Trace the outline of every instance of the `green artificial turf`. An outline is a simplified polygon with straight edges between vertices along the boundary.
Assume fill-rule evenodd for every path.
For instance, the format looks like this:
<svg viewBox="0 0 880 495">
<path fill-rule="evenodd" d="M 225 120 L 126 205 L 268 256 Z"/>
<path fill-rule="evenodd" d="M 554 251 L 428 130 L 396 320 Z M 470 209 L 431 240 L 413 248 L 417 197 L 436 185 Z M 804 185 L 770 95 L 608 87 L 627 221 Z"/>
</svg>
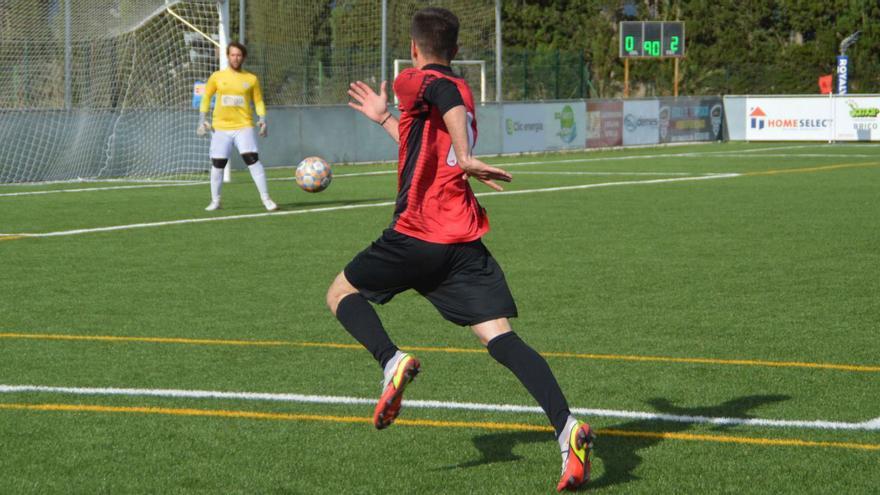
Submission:
<svg viewBox="0 0 880 495">
<path fill-rule="evenodd" d="M 774 144 L 726 144 L 490 158 L 515 174 L 506 190 L 525 194 L 480 196 L 493 225 L 485 241 L 504 269 L 520 310 L 514 329 L 547 358 L 573 407 L 676 415 L 858 423 L 880 417 L 880 222 L 880 147 Z M 124 229 L 48 237 L 0 238 L 0 384 L 278 393 L 375 398 L 381 372 L 365 350 L 325 345 L 355 343 L 324 306 L 325 289 L 349 259 L 377 236 L 390 220 L 396 183 L 392 165 L 336 166 L 334 184 L 320 195 L 296 190 L 290 169 L 269 169 L 271 194 L 283 211 L 265 216 L 246 171 L 224 187 L 224 210 L 207 213 L 208 184 L 10 196 L 11 193 L 135 185 L 118 183 L 0 186 L 0 234 L 41 234 L 116 226 Z M 541 414 L 405 407 L 402 419 L 417 421 L 378 432 L 365 422 L 340 422 L 340 418 L 370 418 L 372 405 L 17 392 L 0 395 L 0 493 L 552 493 L 559 472 L 558 449 L 551 433 L 515 430 L 519 424 L 546 426 Z M 880 473 L 880 431 L 758 426 L 720 426 L 595 415 L 586 417 L 597 429 L 594 481 L 584 490 L 608 493 L 874 493 Z M 420 296 L 407 292 L 378 310 L 395 342 L 404 347 L 431 347 L 416 352 L 424 366 L 406 399 L 533 406 L 533 401 L 510 373 L 488 356 L 468 330 L 449 324 Z M 190 339 L 178 342 L 33 339 L 47 335 Z M 277 418 L 194 416 L 182 409 L 282 414 Z M 45 411 L 26 408 L 40 404 L 103 406 L 111 410 Z M 132 228 L 128 225 L 240 216 L 246 218 Z M 635 361 L 638 357 L 707 358 L 706 362 Z M 772 445 L 771 440 L 819 442 L 823 445 Z M 755 361 L 807 363 L 801 367 L 759 365 Z M 161 415 L 113 408 L 167 408 Z M 657 432 L 698 435 L 691 438 L 656 438 Z M 856 370 L 821 368 L 817 364 L 862 366 Z M 725 436 L 746 439 L 744 444 L 718 441 Z M 266 341 L 248 347 L 224 341 Z"/>
</svg>

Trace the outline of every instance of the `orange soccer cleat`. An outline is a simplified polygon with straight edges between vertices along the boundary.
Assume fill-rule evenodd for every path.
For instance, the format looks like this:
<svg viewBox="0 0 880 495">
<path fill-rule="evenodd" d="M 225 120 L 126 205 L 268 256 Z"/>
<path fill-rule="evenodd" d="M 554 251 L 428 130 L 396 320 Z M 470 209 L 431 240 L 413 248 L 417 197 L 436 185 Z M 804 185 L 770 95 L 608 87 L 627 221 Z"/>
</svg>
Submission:
<svg viewBox="0 0 880 495">
<path fill-rule="evenodd" d="M 391 372 L 385 377 L 383 392 L 376 406 L 373 419 L 375 427 L 381 430 L 391 425 L 399 414 L 404 390 L 419 372 L 420 364 L 418 360 L 409 354 L 401 353 L 398 358 L 396 363 L 392 364 Z"/>
<path fill-rule="evenodd" d="M 577 422 L 571 430 L 568 442 L 568 450 L 563 452 L 562 474 L 557 487 L 558 492 L 565 490 L 573 490 L 590 480 L 592 442 L 595 436 L 588 423 Z"/>
</svg>

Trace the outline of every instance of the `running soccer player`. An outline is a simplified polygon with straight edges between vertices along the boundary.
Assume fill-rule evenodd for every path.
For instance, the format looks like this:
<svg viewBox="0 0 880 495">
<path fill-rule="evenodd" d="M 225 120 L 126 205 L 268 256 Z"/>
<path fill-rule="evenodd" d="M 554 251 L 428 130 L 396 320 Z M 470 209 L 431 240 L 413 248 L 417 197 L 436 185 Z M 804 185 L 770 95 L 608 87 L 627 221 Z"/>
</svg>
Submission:
<svg viewBox="0 0 880 495">
<path fill-rule="evenodd" d="M 237 42 L 230 42 L 227 48 L 228 68 L 215 72 L 209 77 L 200 107 L 200 117 L 197 129 L 197 135 L 202 136 L 213 130 L 210 147 L 210 155 L 212 166 L 210 180 L 212 202 L 204 209 L 211 211 L 221 208 L 221 195 L 224 168 L 227 164 L 233 145 L 237 148 L 247 166 L 261 197 L 262 202 L 267 211 L 273 211 L 279 209 L 269 196 L 264 168 L 259 160 L 256 131 L 254 127 L 251 105 L 254 104 L 258 117 L 259 134 L 263 137 L 267 136 L 266 110 L 257 76 L 242 69 L 242 65 L 247 55 L 247 47 Z M 216 92 L 217 96 L 211 124 L 206 120 L 212 97 Z"/>
<path fill-rule="evenodd" d="M 445 8 L 426 8 L 415 12 L 411 27 L 411 52 L 414 68 L 403 71 L 393 83 L 401 114 L 399 121 L 388 111 L 385 83 L 381 83 L 379 94 L 360 80 L 350 85 L 351 106 L 379 125 L 399 144 L 398 192 L 391 226 L 375 242 L 358 254 L 333 281 L 327 292 L 327 305 L 347 331 L 372 354 L 384 371 L 383 391 L 374 412 L 373 423 L 378 430 L 390 426 L 400 412 L 403 391 L 418 373 L 421 365 L 413 355 L 400 351 L 390 339 L 371 303 L 384 304 L 401 292 L 412 288 L 430 301 L 445 319 L 462 326 L 469 326 L 494 359 L 510 369 L 545 411 L 556 432 L 562 455 L 562 474 L 557 490 L 574 489 L 589 479 L 593 432 L 589 425 L 572 417 L 566 400 L 547 362 L 512 331 L 509 318 L 517 316 L 517 309 L 501 269 L 480 239 L 489 229 L 488 217 L 469 186 L 468 177 L 472 177 L 497 190 L 502 189 L 495 181 L 510 181 L 513 177 L 504 170 L 490 166 L 473 157 L 472 150 L 477 134 L 473 96 L 466 82 L 451 71 L 450 62 L 457 53 L 458 18 Z"/>
</svg>

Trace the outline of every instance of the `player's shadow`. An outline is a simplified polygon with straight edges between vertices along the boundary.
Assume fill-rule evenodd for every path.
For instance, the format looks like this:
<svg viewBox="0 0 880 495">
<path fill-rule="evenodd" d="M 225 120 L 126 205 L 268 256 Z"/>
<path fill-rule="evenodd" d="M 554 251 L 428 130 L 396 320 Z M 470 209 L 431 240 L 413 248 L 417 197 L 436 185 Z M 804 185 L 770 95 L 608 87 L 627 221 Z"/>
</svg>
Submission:
<svg viewBox="0 0 880 495">
<path fill-rule="evenodd" d="M 665 440 L 651 436 L 646 437 L 613 434 L 615 431 L 640 432 L 685 432 L 695 424 L 690 422 L 643 420 L 635 420 L 599 429 L 594 448 L 594 459 L 601 459 L 604 474 L 593 479 L 587 487 L 598 488 L 627 483 L 639 479 L 635 471 L 642 461 L 640 451 L 654 446 Z M 512 451 L 520 444 L 542 443 L 554 440 L 551 434 L 540 432 L 521 432 L 478 435 L 471 440 L 480 454 L 479 458 L 456 465 L 440 468 L 444 470 L 468 468 L 495 463 L 516 461 L 522 458 Z M 749 411 L 761 406 L 790 399 L 784 395 L 752 395 L 733 399 L 714 406 L 692 407 L 678 407 L 666 399 L 657 398 L 647 401 L 657 413 L 666 415 L 741 418 L 751 418 Z M 730 426 L 716 425 L 713 430 L 724 430 Z M 603 429 L 609 433 L 602 435 Z"/>
</svg>

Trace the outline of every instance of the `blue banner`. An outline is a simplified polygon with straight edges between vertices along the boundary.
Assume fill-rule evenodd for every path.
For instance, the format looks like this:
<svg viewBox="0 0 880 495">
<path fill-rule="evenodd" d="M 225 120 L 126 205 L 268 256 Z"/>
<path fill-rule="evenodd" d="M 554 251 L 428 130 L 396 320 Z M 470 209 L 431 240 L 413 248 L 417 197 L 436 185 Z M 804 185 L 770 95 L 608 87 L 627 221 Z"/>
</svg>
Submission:
<svg viewBox="0 0 880 495">
<path fill-rule="evenodd" d="M 192 105 L 193 109 L 199 109 L 203 96 L 205 92 L 206 83 L 205 81 L 197 80 L 194 84 L 193 88 Z M 212 109 L 214 104 L 214 99 L 212 96 L 211 107 Z"/>
<path fill-rule="evenodd" d="M 837 57 L 838 88 L 838 94 L 842 95 L 847 94 L 848 78 L 848 56 L 842 55 Z"/>
</svg>

